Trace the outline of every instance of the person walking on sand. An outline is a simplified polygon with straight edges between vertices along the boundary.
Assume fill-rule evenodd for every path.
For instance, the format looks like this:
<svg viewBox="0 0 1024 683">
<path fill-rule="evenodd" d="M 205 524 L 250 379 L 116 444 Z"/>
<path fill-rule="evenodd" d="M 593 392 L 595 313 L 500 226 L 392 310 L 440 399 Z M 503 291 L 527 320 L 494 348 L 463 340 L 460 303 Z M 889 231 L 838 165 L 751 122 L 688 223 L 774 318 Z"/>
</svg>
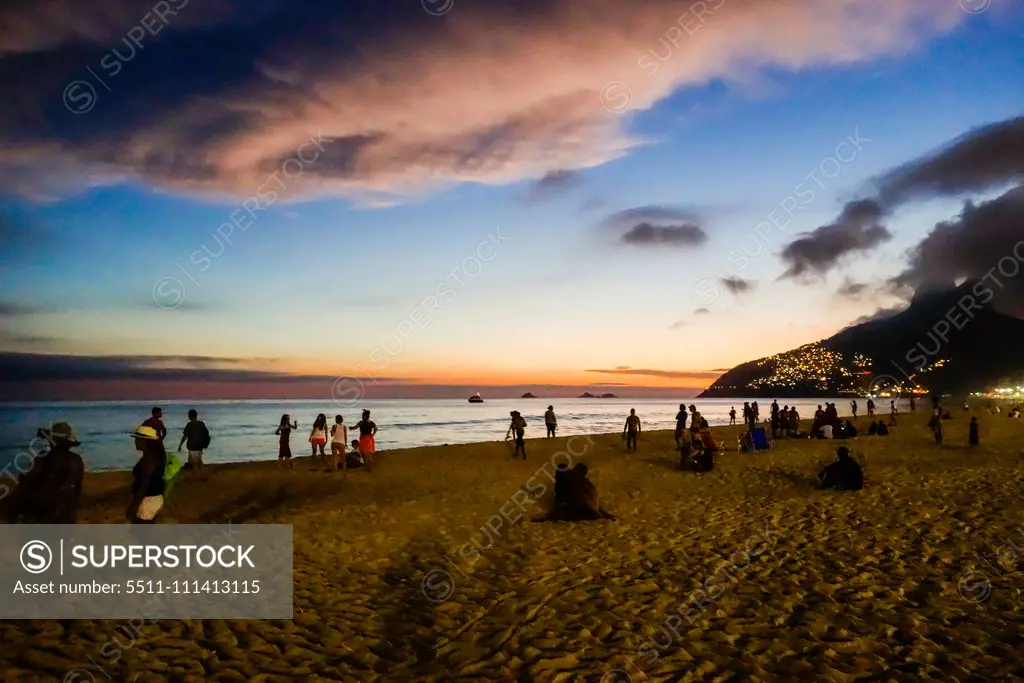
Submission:
<svg viewBox="0 0 1024 683">
<path fill-rule="evenodd" d="M 676 426 L 674 436 L 677 446 L 677 450 L 681 447 L 686 429 L 686 425 L 688 417 L 685 404 L 679 404 L 679 411 L 676 416 Z"/>
<path fill-rule="evenodd" d="M 371 412 L 364 409 L 361 420 L 355 425 L 359 432 L 359 452 L 363 459 L 365 468 L 368 472 L 372 471 L 376 451 L 375 444 L 375 436 L 378 431 L 377 425 L 370 418 Z"/>
<path fill-rule="evenodd" d="M 290 437 L 291 431 L 297 429 L 298 423 L 291 423 L 289 414 L 284 414 L 281 418 L 280 422 L 275 434 L 280 436 L 278 461 L 281 466 L 286 466 L 290 468 L 293 466 L 292 455 L 290 448 Z"/>
<path fill-rule="evenodd" d="M 731 407 L 729 414 L 730 418 L 730 426 L 736 425 L 736 411 L 735 407 Z"/>
<path fill-rule="evenodd" d="M 898 410 L 894 399 L 890 403 L 890 421 L 889 426 L 897 426 L 897 420 Z"/>
<path fill-rule="evenodd" d="M 158 513 L 164 504 L 165 482 L 165 472 L 167 457 L 163 442 L 155 428 L 144 424 L 138 427 L 132 435 L 137 450 L 141 451 L 141 457 L 133 469 L 132 498 L 125 512 L 126 519 L 133 524 L 154 524 Z"/>
<path fill-rule="evenodd" d="M 910 412 L 915 414 L 916 410 L 916 400 L 914 396 L 910 396 Z"/>
<path fill-rule="evenodd" d="M 979 424 L 976 417 L 972 417 L 969 426 L 969 446 L 972 448 L 979 446 Z"/>
<path fill-rule="evenodd" d="M 868 398 L 866 402 L 867 411 L 869 417 L 873 417 L 875 413 L 875 404 L 872 398 Z"/>
<path fill-rule="evenodd" d="M 523 460 L 526 460 L 525 440 L 524 440 L 526 424 L 525 420 L 518 411 L 510 411 L 511 422 L 506 435 L 506 441 L 510 439 L 514 433 L 515 437 L 513 455 L 512 456 L 514 460 L 520 453 Z"/>
<path fill-rule="evenodd" d="M 626 419 L 624 427 L 623 435 L 626 441 L 626 448 L 627 452 L 636 452 L 638 445 L 638 438 L 641 431 L 641 423 L 640 419 L 636 414 L 635 409 L 631 409 L 629 415 Z"/>
<path fill-rule="evenodd" d="M 153 407 L 151 410 L 151 416 L 142 423 L 142 426 L 150 427 L 156 430 L 157 433 L 160 440 L 164 439 L 167 433 L 167 430 L 163 421 L 162 420 L 162 409 L 159 407 Z"/>
<path fill-rule="evenodd" d="M 333 464 L 331 471 L 337 471 L 339 462 L 342 466 L 345 475 L 347 475 L 346 447 L 348 443 L 348 428 L 344 423 L 344 419 L 342 415 L 336 415 L 335 420 L 335 424 L 331 426 L 331 452 Z"/>
<path fill-rule="evenodd" d="M 553 406 L 549 405 L 544 415 L 544 417 L 547 433 L 547 438 L 554 438 L 556 434 L 557 424 L 557 419 L 553 409 Z"/>
<path fill-rule="evenodd" d="M 82 457 L 71 449 L 81 444 L 76 439 L 71 425 L 65 422 L 57 422 L 49 429 L 38 429 L 37 436 L 47 442 L 48 450 L 34 459 L 31 468 L 19 478 L 8 500 L 6 514 L 8 523 L 45 524 L 76 524 L 84 474 Z"/>
<path fill-rule="evenodd" d="M 856 419 L 857 417 L 858 408 L 858 404 L 856 400 L 851 400 L 851 404 L 850 402 L 852 413 L 853 419 Z"/>
<path fill-rule="evenodd" d="M 317 415 L 310 432 L 309 440 L 312 450 L 312 456 L 315 460 L 319 453 L 320 460 L 326 463 L 326 457 L 325 448 L 327 440 L 327 420 L 326 415 L 321 413 Z"/>
<path fill-rule="evenodd" d="M 188 414 L 189 420 L 186 424 L 177 450 L 180 454 L 183 445 L 187 446 L 188 452 L 187 466 L 197 471 L 201 471 L 203 467 L 203 451 L 210 446 L 211 439 L 209 431 L 204 422 L 198 419 L 198 412 L 194 409 L 189 409 Z"/>
</svg>

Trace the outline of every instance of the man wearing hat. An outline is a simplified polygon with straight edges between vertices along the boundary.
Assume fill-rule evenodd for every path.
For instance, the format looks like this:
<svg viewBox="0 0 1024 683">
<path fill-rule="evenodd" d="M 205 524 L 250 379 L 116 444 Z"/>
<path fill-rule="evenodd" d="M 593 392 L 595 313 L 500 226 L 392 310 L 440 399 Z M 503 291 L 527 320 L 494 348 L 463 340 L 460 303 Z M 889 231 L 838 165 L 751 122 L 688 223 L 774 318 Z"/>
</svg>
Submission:
<svg viewBox="0 0 1024 683">
<path fill-rule="evenodd" d="M 544 415 L 544 418 L 547 430 L 547 438 L 554 438 L 557 426 L 557 420 L 553 408 L 553 406 L 549 405 Z"/>
<path fill-rule="evenodd" d="M 8 502 L 7 517 L 9 523 L 48 524 L 72 524 L 76 523 L 84 475 L 84 466 L 81 456 L 71 449 L 81 444 L 76 440 L 72 427 L 66 422 L 54 423 L 51 429 L 38 429 L 38 436 L 48 442 L 50 450 L 33 460 L 33 467 L 20 478 Z"/>
</svg>

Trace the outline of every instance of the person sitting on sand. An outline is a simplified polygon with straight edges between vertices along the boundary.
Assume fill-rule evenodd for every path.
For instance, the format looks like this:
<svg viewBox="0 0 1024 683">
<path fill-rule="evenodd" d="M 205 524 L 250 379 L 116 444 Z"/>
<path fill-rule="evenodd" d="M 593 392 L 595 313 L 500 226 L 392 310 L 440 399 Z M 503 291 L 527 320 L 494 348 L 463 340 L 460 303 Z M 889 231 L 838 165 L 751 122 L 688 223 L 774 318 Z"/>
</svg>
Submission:
<svg viewBox="0 0 1024 683">
<path fill-rule="evenodd" d="M 131 524 L 154 524 L 156 516 L 164 504 L 165 482 L 164 476 L 167 460 L 165 448 L 155 428 L 141 424 L 132 435 L 137 450 L 141 451 L 141 457 L 133 469 L 132 498 L 124 514 Z"/>
<path fill-rule="evenodd" d="M 360 435 L 358 445 L 366 470 L 371 472 L 375 459 L 375 436 L 378 431 L 377 425 L 370 418 L 371 414 L 370 410 L 364 410 L 361 419 L 356 425 Z"/>
<path fill-rule="evenodd" d="M 588 469 L 584 463 L 577 463 L 569 472 L 560 467 L 556 474 L 554 503 L 550 511 L 532 518 L 533 522 L 556 521 L 576 521 L 606 519 L 614 521 L 618 519 L 601 505 L 596 488 L 587 478 Z"/>
<path fill-rule="evenodd" d="M 351 442 L 351 451 L 345 454 L 346 465 L 348 469 L 358 468 L 363 467 L 364 462 L 360 453 L 359 452 L 359 441 L 354 439 Z"/>
<path fill-rule="evenodd" d="M 80 445 L 70 424 L 60 421 L 48 429 L 38 429 L 37 436 L 47 442 L 48 449 L 33 460 L 31 468 L 18 479 L 7 501 L 6 517 L 9 523 L 44 524 L 76 524 L 84 474 L 82 457 L 71 449 Z"/>
<path fill-rule="evenodd" d="M 888 436 L 889 432 L 888 428 L 885 422 L 880 419 L 877 423 L 877 436 Z"/>
<path fill-rule="evenodd" d="M 819 431 L 819 438 L 824 439 L 833 439 L 834 435 L 833 425 L 826 423 L 821 428 Z"/>
<path fill-rule="evenodd" d="M 844 446 L 837 449 L 837 461 L 825 467 L 820 473 L 818 479 L 818 489 L 823 490 L 830 489 L 844 491 L 862 490 L 863 486 L 863 473 L 859 464 L 850 456 L 849 449 Z"/>
<path fill-rule="evenodd" d="M 337 471 L 339 462 L 347 475 L 347 470 L 346 447 L 348 443 L 348 428 L 344 423 L 344 419 L 342 415 L 336 415 L 335 424 L 331 426 L 331 439 L 332 471 Z"/>
<path fill-rule="evenodd" d="M 312 449 L 312 456 L 314 459 L 319 455 L 322 461 L 326 463 L 326 457 L 325 448 L 327 440 L 327 421 L 326 414 L 318 414 L 312 426 L 309 439 Z"/>
<path fill-rule="evenodd" d="M 292 430 L 297 429 L 298 423 L 291 423 L 289 414 L 284 414 L 281 418 L 279 425 L 275 432 L 280 437 L 279 442 L 279 451 L 278 460 L 280 465 L 290 467 L 294 466 L 291 460 L 292 456 L 290 448 L 290 435 Z"/>
<path fill-rule="evenodd" d="M 871 436 L 876 436 L 878 432 L 878 423 L 873 421 L 869 424 L 868 435 Z"/>
<path fill-rule="evenodd" d="M 638 438 L 641 432 L 641 423 L 640 419 L 636 414 L 635 409 L 631 409 L 629 415 L 626 419 L 623 432 L 623 436 L 626 441 L 626 448 L 627 452 L 634 452 L 637 450 Z"/>
</svg>

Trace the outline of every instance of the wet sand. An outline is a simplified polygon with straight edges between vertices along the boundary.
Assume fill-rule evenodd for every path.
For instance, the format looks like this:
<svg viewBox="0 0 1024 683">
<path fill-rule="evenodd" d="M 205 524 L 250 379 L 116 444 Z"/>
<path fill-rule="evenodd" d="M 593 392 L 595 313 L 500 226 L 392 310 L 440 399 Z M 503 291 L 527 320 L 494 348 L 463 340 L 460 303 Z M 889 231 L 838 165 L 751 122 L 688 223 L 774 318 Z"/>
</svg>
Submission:
<svg viewBox="0 0 1024 683">
<path fill-rule="evenodd" d="M 0 661 L 4 681 L 573 681 L 951 681 L 1024 679 L 1020 662 L 1024 551 L 1024 420 L 982 415 L 982 447 L 967 449 L 967 418 L 957 410 L 945 427 L 946 447 L 933 446 L 924 415 L 904 416 L 887 438 L 863 437 L 846 442 L 779 440 L 774 451 L 737 455 L 733 427 L 713 430 L 726 450 L 709 475 L 678 472 L 671 432 L 643 434 L 638 453 L 626 455 L 619 435 L 527 440 L 528 461 L 510 459 L 511 447 L 501 442 L 381 452 L 375 472 L 322 473 L 303 458 L 288 472 L 274 462 L 218 466 L 179 482 L 162 523 L 289 523 L 294 525 L 295 619 L 264 621 L 163 621 L 144 626 L 137 635 L 121 621 L 1 622 Z M 585 461 L 606 505 L 620 521 L 533 524 L 527 520 L 550 497 L 552 461 Z M 120 523 L 126 501 L 127 473 L 87 474 L 82 523 Z M 811 480 L 842 442 L 866 462 L 866 490 L 850 494 L 812 491 Z"/>
</svg>

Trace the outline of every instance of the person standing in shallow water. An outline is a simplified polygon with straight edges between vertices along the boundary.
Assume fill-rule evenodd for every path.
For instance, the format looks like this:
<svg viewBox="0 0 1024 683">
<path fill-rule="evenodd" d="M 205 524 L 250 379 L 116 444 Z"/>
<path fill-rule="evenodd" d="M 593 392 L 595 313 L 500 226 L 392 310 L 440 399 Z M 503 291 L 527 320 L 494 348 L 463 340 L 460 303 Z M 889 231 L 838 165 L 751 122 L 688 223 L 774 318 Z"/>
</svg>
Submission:
<svg viewBox="0 0 1024 683">
<path fill-rule="evenodd" d="M 547 433 L 547 438 L 554 438 L 556 434 L 557 424 L 557 419 L 552 405 L 549 405 L 544 415 L 544 417 Z"/>
<path fill-rule="evenodd" d="M 736 412 L 735 407 L 731 407 L 731 409 L 729 413 L 730 419 L 730 426 L 736 425 Z"/>
<path fill-rule="evenodd" d="M 510 415 L 511 419 L 509 428 L 506 434 L 506 441 L 514 434 L 515 435 L 514 450 L 512 456 L 514 458 L 521 454 L 524 461 L 526 458 L 525 441 L 524 439 L 525 435 L 526 421 L 518 411 L 510 411 Z"/>
<path fill-rule="evenodd" d="M 631 409 L 630 414 L 626 419 L 623 434 L 626 441 L 626 448 L 627 452 L 636 452 L 638 445 L 638 438 L 641 431 L 641 423 L 640 419 L 636 414 L 635 409 Z"/>
</svg>

